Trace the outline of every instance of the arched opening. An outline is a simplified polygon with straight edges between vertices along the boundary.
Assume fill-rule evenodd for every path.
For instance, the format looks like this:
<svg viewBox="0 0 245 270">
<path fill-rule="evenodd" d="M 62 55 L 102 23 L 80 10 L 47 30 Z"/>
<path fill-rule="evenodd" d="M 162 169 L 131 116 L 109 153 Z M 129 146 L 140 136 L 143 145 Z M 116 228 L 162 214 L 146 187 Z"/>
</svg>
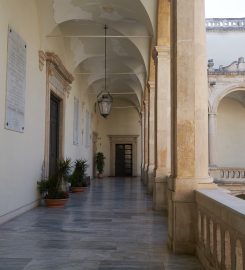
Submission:
<svg viewBox="0 0 245 270">
<path fill-rule="evenodd" d="M 245 167 L 245 151 L 242 150 L 245 149 L 245 142 L 244 138 L 245 134 L 245 124 L 244 120 L 245 116 L 245 91 L 233 91 L 227 95 L 220 101 L 217 112 L 217 165 L 220 167 L 230 167 L 241 168 Z"/>
<path fill-rule="evenodd" d="M 240 194 L 236 195 L 236 197 L 241 199 L 245 200 L 245 194 Z"/>
</svg>

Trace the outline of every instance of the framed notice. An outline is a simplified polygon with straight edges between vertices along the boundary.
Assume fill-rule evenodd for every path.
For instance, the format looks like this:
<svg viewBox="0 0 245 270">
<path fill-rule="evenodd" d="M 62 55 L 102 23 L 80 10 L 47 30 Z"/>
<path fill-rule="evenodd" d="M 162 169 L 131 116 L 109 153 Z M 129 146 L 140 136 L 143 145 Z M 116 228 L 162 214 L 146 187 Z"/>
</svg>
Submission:
<svg viewBox="0 0 245 270">
<path fill-rule="evenodd" d="M 25 128 L 24 124 L 25 112 L 25 100 L 26 78 L 26 52 L 27 48 L 26 44 L 22 38 L 9 26 L 8 33 L 8 42 L 7 65 L 7 81 L 6 100 L 5 123 L 5 128 L 14 131 L 23 133 Z"/>
<path fill-rule="evenodd" d="M 79 141 L 79 101 L 75 96 L 74 99 L 74 109 L 73 126 L 73 143 L 74 145 L 78 145 Z"/>
<path fill-rule="evenodd" d="M 85 120 L 85 146 L 87 149 L 90 145 L 90 114 L 86 109 Z"/>
</svg>

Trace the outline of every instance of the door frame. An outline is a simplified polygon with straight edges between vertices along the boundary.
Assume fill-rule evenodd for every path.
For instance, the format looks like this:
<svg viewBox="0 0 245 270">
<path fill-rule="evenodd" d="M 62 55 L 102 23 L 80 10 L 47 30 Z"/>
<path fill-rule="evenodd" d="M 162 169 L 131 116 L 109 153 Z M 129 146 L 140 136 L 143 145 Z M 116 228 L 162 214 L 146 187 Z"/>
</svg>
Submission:
<svg viewBox="0 0 245 270">
<path fill-rule="evenodd" d="M 60 151 L 63 150 L 60 145 L 60 141 L 61 137 L 60 135 L 61 129 L 61 111 L 61 102 L 60 98 L 55 95 L 51 89 L 50 94 L 50 109 L 51 107 L 51 100 L 53 100 L 57 103 L 58 109 L 57 121 L 58 123 L 58 134 L 57 138 L 58 148 L 58 160 L 61 156 Z M 49 132 L 49 174 L 50 176 L 50 141 L 51 135 Z M 49 122 L 49 130 L 50 132 L 50 121 Z M 51 121 L 51 112 L 50 114 L 50 119 Z"/>
<path fill-rule="evenodd" d="M 131 144 L 116 144 L 115 153 L 115 174 L 116 176 L 131 177 L 133 176 L 133 145 Z M 123 175 L 117 175 L 117 166 L 118 150 L 118 146 L 122 146 L 123 152 L 123 160 L 121 165 L 123 165 Z M 126 165 L 125 160 L 126 160 L 125 156 L 129 154 L 126 154 L 126 151 L 130 150 L 127 148 L 126 150 L 126 146 L 130 146 L 131 157 L 130 160 L 130 166 L 131 170 L 130 171 L 130 175 L 127 175 L 125 171 L 126 170 L 125 165 Z"/>
<path fill-rule="evenodd" d="M 139 135 L 108 135 L 110 142 L 110 176 L 114 176 L 115 178 L 115 168 L 116 148 L 116 144 L 132 144 L 132 175 L 133 177 L 137 176 L 137 142 Z"/>
<path fill-rule="evenodd" d="M 59 158 L 63 158 L 64 156 L 65 129 L 65 118 L 66 104 L 66 100 L 69 96 L 71 88 L 70 84 L 71 84 L 74 79 L 72 75 L 66 70 L 59 57 L 53 53 L 46 52 L 45 56 L 46 64 L 46 101 L 45 124 L 45 133 L 44 166 L 44 176 L 47 177 L 49 176 L 49 155 L 50 133 L 50 104 L 51 94 L 55 96 L 60 100 L 59 109 Z"/>
</svg>

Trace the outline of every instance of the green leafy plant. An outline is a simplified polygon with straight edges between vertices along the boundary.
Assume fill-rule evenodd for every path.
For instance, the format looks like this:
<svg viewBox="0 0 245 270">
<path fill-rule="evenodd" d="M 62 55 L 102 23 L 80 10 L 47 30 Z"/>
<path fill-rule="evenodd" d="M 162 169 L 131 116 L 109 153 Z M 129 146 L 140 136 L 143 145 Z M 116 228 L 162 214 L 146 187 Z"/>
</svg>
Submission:
<svg viewBox="0 0 245 270">
<path fill-rule="evenodd" d="M 43 179 L 37 182 L 38 189 L 41 196 L 46 199 L 63 199 L 68 197 L 68 193 L 63 189 L 64 184 L 68 179 L 71 168 L 71 161 L 70 157 L 65 159 L 61 159 L 57 161 L 57 171 L 55 175 L 51 176 L 46 179 Z"/>
<path fill-rule="evenodd" d="M 87 185 L 86 178 L 85 180 L 86 175 L 86 171 L 88 167 L 87 161 L 83 159 L 79 159 L 75 161 L 75 168 L 72 174 L 69 178 L 69 182 L 71 183 L 71 187 L 86 187 Z"/>
<path fill-rule="evenodd" d="M 105 164 L 105 157 L 103 153 L 102 152 L 98 152 L 96 155 L 95 160 L 97 171 L 101 174 L 103 173 Z"/>
</svg>

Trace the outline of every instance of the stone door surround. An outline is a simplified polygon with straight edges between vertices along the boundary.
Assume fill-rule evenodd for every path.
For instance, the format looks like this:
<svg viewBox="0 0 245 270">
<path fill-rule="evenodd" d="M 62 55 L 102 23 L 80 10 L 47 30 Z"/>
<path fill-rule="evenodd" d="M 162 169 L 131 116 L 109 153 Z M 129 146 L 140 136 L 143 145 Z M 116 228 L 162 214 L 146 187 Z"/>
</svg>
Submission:
<svg viewBox="0 0 245 270">
<path fill-rule="evenodd" d="M 115 168 L 116 148 L 116 144 L 132 144 L 132 148 L 133 152 L 132 157 L 132 164 L 133 168 L 132 169 L 132 176 L 137 176 L 137 140 L 139 136 L 140 135 L 108 135 L 110 142 L 110 176 L 115 176 Z"/>
</svg>

